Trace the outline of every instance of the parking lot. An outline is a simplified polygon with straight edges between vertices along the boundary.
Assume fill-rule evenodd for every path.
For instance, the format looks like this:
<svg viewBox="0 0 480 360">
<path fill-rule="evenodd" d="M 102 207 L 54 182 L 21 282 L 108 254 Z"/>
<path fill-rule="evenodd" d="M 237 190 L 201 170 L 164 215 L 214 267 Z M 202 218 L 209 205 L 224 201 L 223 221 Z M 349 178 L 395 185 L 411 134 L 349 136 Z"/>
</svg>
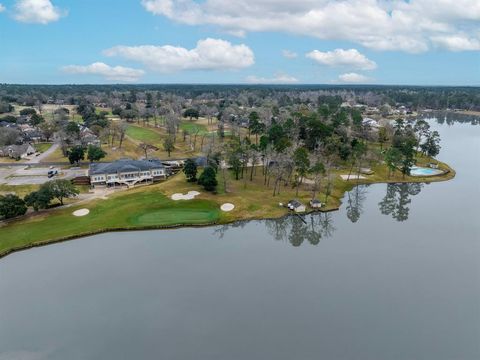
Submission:
<svg viewBox="0 0 480 360">
<path fill-rule="evenodd" d="M 75 168 L 65 169 L 61 169 L 57 167 L 49 168 L 51 167 L 26 167 L 24 168 L 12 167 L 0 168 L 0 184 L 13 185 L 39 185 L 54 179 L 71 179 L 78 176 L 85 176 L 87 171 L 86 169 Z M 59 174 L 49 178 L 48 173 L 50 170 L 57 171 Z"/>
</svg>

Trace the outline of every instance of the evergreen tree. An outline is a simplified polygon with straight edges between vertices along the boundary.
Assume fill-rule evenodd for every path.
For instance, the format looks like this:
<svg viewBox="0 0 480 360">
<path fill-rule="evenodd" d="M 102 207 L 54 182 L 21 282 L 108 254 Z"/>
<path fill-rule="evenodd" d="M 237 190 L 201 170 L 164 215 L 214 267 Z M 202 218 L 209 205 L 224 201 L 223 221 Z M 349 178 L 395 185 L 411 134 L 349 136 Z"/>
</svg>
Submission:
<svg viewBox="0 0 480 360">
<path fill-rule="evenodd" d="M 198 184 L 202 185 L 206 191 L 215 191 L 217 184 L 218 186 L 218 182 L 216 178 L 216 174 L 215 170 L 211 167 L 206 167 L 200 176 L 198 180 Z"/>
<path fill-rule="evenodd" d="M 101 148 L 97 146 L 90 145 L 88 146 L 87 155 L 87 159 L 91 161 L 91 162 L 98 161 L 105 157 L 107 155 L 105 151 Z"/>
<path fill-rule="evenodd" d="M 53 198 L 53 196 L 49 188 L 43 187 L 36 191 L 31 193 L 27 195 L 24 199 L 26 205 L 32 207 L 36 212 L 40 209 L 47 209 L 50 203 Z"/>
<path fill-rule="evenodd" d="M 10 194 L 3 196 L 0 195 L 0 217 L 8 219 L 23 215 L 27 212 L 27 207 L 24 200 L 20 198 L 17 195 Z"/>
<path fill-rule="evenodd" d="M 68 158 L 71 164 L 79 163 L 80 161 L 84 159 L 85 151 L 85 149 L 81 146 L 76 146 L 74 147 L 68 151 Z"/>
<path fill-rule="evenodd" d="M 64 199 L 74 197 L 78 195 L 79 193 L 78 189 L 68 180 L 62 179 L 50 181 L 41 186 L 41 190 L 47 191 L 51 194 L 52 198 L 55 198 L 59 200 L 61 205 L 65 204 L 63 203 Z"/>
<path fill-rule="evenodd" d="M 197 176 L 197 166 L 194 160 L 190 159 L 187 159 L 184 166 L 183 171 L 184 172 L 188 182 L 193 182 L 197 181 L 196 174 Z"/>
</svg>

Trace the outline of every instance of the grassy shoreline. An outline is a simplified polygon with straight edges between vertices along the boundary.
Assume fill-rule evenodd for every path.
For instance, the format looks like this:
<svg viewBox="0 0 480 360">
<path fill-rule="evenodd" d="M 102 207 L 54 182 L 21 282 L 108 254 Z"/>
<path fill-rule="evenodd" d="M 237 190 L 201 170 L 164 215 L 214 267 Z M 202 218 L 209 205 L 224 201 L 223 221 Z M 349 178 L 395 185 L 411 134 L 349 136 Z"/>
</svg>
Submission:
<svg viewBox="0 0 480 360">
<path fill-rule="evenodd" d="M 98 199 L 82 204 L 35 214 L 9 222 L 0 227 L 0 258 L 19 251 L 106 232 L 141 230 L 170 229 L 184 227 L 200 227 L 231 223 L 237 221 L 279 218 L 288 214 L 288 210 L 278 205 L 279 202 L 285 202 L 292 198 L 297 198 L 307 204 L 312 194 L 304 189 L 297 195 L 292 187 L 283 187 L 279 196 L 273 197 L 270 188 L 263 187 L 263 177 L 257 175 L 253 182 L 233 181 L 230 177 L 227 181 L 228 193 L 223 187 L 223 178 L 219 179 L 218 195 L 204 192 L 198 185 L 186 182 L 182 173 L 163 183 L 131 189 L 113 194 L 107 199 Z M 335 178 L 332 191 L 322 212 L 338 210 L 342 204 L 342 199 L 345 193 L 358 185 L 382 183 L 419 183 L 447 181 L 455 177 L 455 171 L 444 163 L 438 163 L 446 174 L 430 177 L 403 177 L 399 172 L 388 178 L 385 165 L 378 165 L 373 167 L 375 174 L 364 179 L 343 182 L 338 175 L 346 171 L 337 170 L 334 174 Z M 170 196 L 174 193 L 181 192 L 185 193 L 191 190 L 197 190 L 202 193 L 197 199 L 189 201 L 171 201 Z M 225 202 L 235 203 L 236 209 L 229 213 L 222 213 L 218 207 Z M 89 208 L 90 214 L 84 217 L 73 217 L 72 212 L 81 208 Z M 318 197 L 323 201 L 325 194 L 320 193 Z"/>
</svg>

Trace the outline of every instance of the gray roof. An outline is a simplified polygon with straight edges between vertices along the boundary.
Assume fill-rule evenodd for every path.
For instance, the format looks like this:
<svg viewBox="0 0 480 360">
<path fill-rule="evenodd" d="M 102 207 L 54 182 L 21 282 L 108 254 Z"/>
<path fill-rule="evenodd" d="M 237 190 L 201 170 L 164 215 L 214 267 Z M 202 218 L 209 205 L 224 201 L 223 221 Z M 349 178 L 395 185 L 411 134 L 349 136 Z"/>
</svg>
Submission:
<svg viewBox="0 0 480 360">
<path fill-rule="evenodd" d="M 108 174 L 114 174 L 116 173 L 144 171 L 155 169 L 163 169 L 164 167 L 162 163 L 158 160 L 140 160 L 122 159 L 114 162 L 108 163 L 94 163 L 90 164 L 89 171 L 89 175 Z"/>
<path fill-rule="evenodd" d="M 295 208 L 297 208 L 301 206 L 304 206 L 301 202 L 295 199 L 291 200 L 290 200 L 288 204 L 294 207 Z"/>
<path fill-rule="evenodd" d="M 31 145 L 27 143 L 26 144 L 16 145 L 11 145 L 5 146 L 2 150 L 4 154 L 14 153 L 15 154 L 21 155 L 27 153 L 28 150 Z"/>
</svg>

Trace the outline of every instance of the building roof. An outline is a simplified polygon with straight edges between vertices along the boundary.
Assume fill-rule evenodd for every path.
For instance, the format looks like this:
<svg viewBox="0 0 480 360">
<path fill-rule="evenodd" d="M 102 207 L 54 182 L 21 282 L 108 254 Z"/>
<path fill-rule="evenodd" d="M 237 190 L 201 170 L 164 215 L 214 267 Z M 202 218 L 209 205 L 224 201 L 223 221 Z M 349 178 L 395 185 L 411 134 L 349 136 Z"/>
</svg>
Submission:
<svg viewBox="0 0 480 360">
<path fill-rule="evenodd" d="M 297 208 L 305 205 L 302 204 L 302 203 L 295 199 L 294 200 L 290 200 L 288 204 L 289 205 L 295 208 Z"/>
<path fill-rule="evenodd" d="M 122 159 L 114 162 L 106 163 L 94 163 L 90 164 L 89 171 L 89 175 L 110 174 L 129 172 L 145 171 L 155 169 L 163 169 L 164 167 L 162 163 L 158 160 L 142 160 Z"/>
<path fill-rule="evenodd" d="M 33 149 L 30 144 L 26 143 L 27 144 L 17 145 L 10 145 L 6 146 L 2 149 L 3 153 L 7 154 L 11 153 L 20 155 L 24 154 L 28 152 L 29 148 L 31 148 Z"/>
</svg>

